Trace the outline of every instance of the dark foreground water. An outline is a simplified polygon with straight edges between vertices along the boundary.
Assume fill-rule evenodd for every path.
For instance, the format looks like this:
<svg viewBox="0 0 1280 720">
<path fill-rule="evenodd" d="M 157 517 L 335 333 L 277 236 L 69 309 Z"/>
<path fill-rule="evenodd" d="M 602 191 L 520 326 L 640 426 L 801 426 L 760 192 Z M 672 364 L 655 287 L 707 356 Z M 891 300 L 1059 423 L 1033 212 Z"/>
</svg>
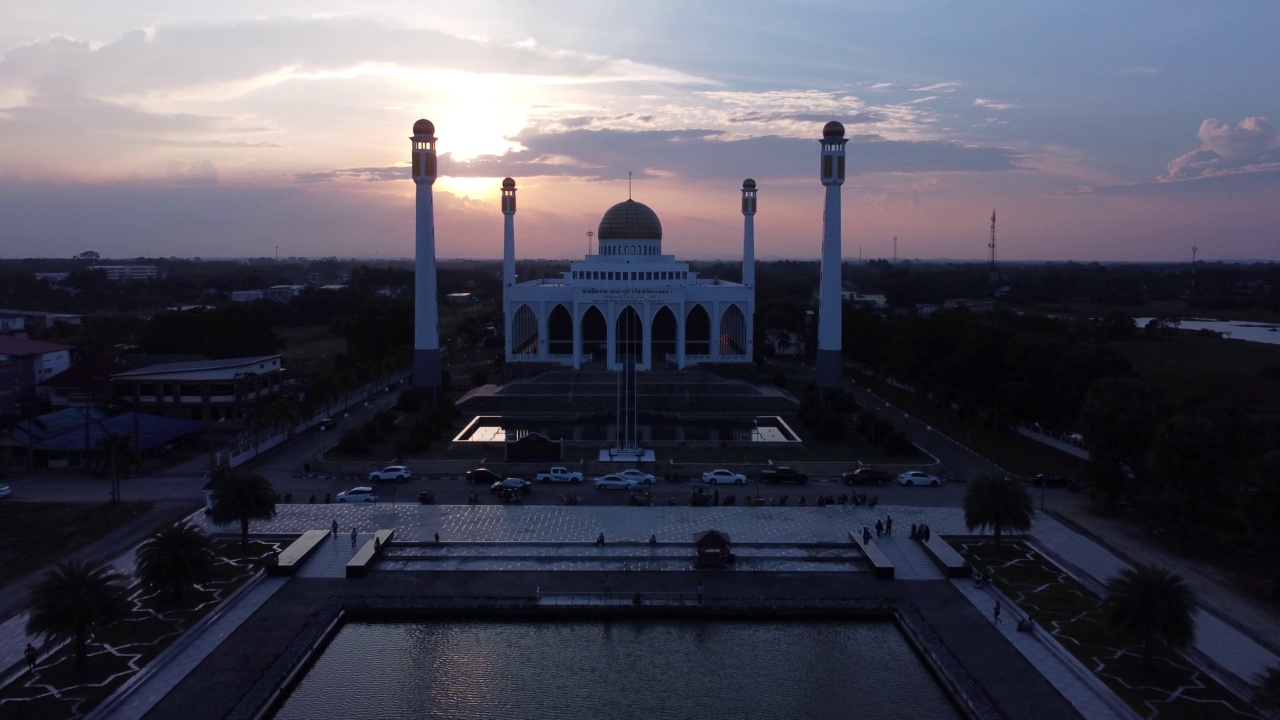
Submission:
<svg viewBox="0 0 1280 720">
<path fill-rule="evenodd" d="M 847 718 L 935 720 L 962 717 L 892 621 L 820 622 L 682 621 L 637 620 L 577 622 L 349 622 L 341 629 L 276 715 L 277 720 L 332 718 L 450 718 L 704 720 L 751 718 Z"/>
</svg>

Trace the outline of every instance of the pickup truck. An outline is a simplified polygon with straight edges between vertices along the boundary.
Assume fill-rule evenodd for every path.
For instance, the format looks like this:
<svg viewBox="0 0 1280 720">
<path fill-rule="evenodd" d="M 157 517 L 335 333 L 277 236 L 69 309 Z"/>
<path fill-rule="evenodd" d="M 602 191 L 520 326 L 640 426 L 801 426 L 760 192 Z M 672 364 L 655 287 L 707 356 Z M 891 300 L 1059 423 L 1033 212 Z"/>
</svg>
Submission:
<svg viewBox="0 0 1280 720">
<path fill-rule="evenodd" d="M 762 470 L 760 479 L 765 482 L 773 484 L 784 483 L 806 484 L 809 480 L 808 476 L 789 467 L 778 467 L 774 468 Z"/>
<path fill-rule="evenodd" d="M 579 483 L 583 482 L 584 478 L 582 473 L 568 470 L 568 468 L 561 466 L 551 467 L 548 472 L 540 472 L 535 475 L 535 480 L 540 483 L 562 482 Z"/>
</svg>

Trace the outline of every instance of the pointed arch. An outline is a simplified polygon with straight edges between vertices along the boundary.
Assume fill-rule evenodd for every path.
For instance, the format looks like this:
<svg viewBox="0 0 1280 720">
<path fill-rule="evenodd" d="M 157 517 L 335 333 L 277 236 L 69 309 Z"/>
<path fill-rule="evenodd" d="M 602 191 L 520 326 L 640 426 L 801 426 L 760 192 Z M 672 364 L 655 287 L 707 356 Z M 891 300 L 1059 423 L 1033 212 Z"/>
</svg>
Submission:
<svg viewBox="0 0 1280 720">
<path fill-rule="evenodd" d="M 730 304 L 722 314 L 720 323 L 719 344 L 719 352 L 721 356 L 741 356 L 746 353 L 747 341 L 747 325 L 745 316 L 737 304 Z"/>
<path fill-rule="evenodd" d="M 687 313 L 685 327 L 685 356 L 705 356 L 710 354 L 710 318 L 706 309 L 700 304 L 695 304 Z"/>
<path fill-rule="evenodd" d="M 628 305 L 619 314 L 615 322 L 615 356 L 619 362 L 629 358 L 637 362 L 641 361 L 643 357 L 643 323 L 634 306 Z"/>
<path fill-rule="evenodd" d="M 573 355 L 573 320 L 567 308 L 562 304 L 557 304 L 551 311 L 548 317 L 547 331 L 548 339 L 548 354 L 553 355 Z"/>
<path fill-rule="evenodd" d="M 604 360 L 607 347 L 607 323 L 603 314 L 597 306 L 592 305 L 585 312 L 581 320 L 582 358 L 585 360 L 589 359 Z"/>
<path fill-rule="evenodd" d="M 522 304 L 517 310 L 513 317 L 510 335 L 512 355 L 530 356 L 538 354 L 538 320 L 533 310 L 526 304 Z"/>
<path fill-rule="evenodd" d="M 663 306 L 657 311 L 651 322 L 652 354 L 652 361 L 655 365 L 670 356 L 674 359 L 677 352 L 677 333 L 678 327 L 675 314 L 669 307 Z"/>
</svg>

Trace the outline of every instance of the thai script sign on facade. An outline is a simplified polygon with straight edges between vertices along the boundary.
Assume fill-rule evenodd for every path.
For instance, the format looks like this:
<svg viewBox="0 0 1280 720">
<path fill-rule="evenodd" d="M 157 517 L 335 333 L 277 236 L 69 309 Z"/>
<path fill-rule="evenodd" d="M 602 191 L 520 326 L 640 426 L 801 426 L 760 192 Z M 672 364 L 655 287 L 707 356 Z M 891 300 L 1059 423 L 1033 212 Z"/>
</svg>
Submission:
<svg viewBox="0 0 1280 720">
<path fill-rule="evenodd" d="M 603 302 L 618 303 L 658 303 L 667 302 L 673 295 L 673 288 L 578 288 L 578 299 L 583 302 L 599 303 Z"/>
</svg>

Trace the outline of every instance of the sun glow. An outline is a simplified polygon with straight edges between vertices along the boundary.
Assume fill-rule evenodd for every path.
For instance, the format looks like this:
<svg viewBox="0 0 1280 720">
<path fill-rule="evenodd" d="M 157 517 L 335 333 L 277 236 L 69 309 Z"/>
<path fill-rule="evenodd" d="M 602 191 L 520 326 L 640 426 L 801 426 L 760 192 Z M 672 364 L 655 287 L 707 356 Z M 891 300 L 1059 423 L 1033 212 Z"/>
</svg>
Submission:
<svg viewBox="0 0 1280 720">
<path fill-rule="evenodd" d="M 435 184 L 438 189 L 460 197 L 465 197 L 474 200 L 489 200 L 498 198 L 500 194 L 502 178 L 485 178 L 440 176 Z"/>
</svg>

